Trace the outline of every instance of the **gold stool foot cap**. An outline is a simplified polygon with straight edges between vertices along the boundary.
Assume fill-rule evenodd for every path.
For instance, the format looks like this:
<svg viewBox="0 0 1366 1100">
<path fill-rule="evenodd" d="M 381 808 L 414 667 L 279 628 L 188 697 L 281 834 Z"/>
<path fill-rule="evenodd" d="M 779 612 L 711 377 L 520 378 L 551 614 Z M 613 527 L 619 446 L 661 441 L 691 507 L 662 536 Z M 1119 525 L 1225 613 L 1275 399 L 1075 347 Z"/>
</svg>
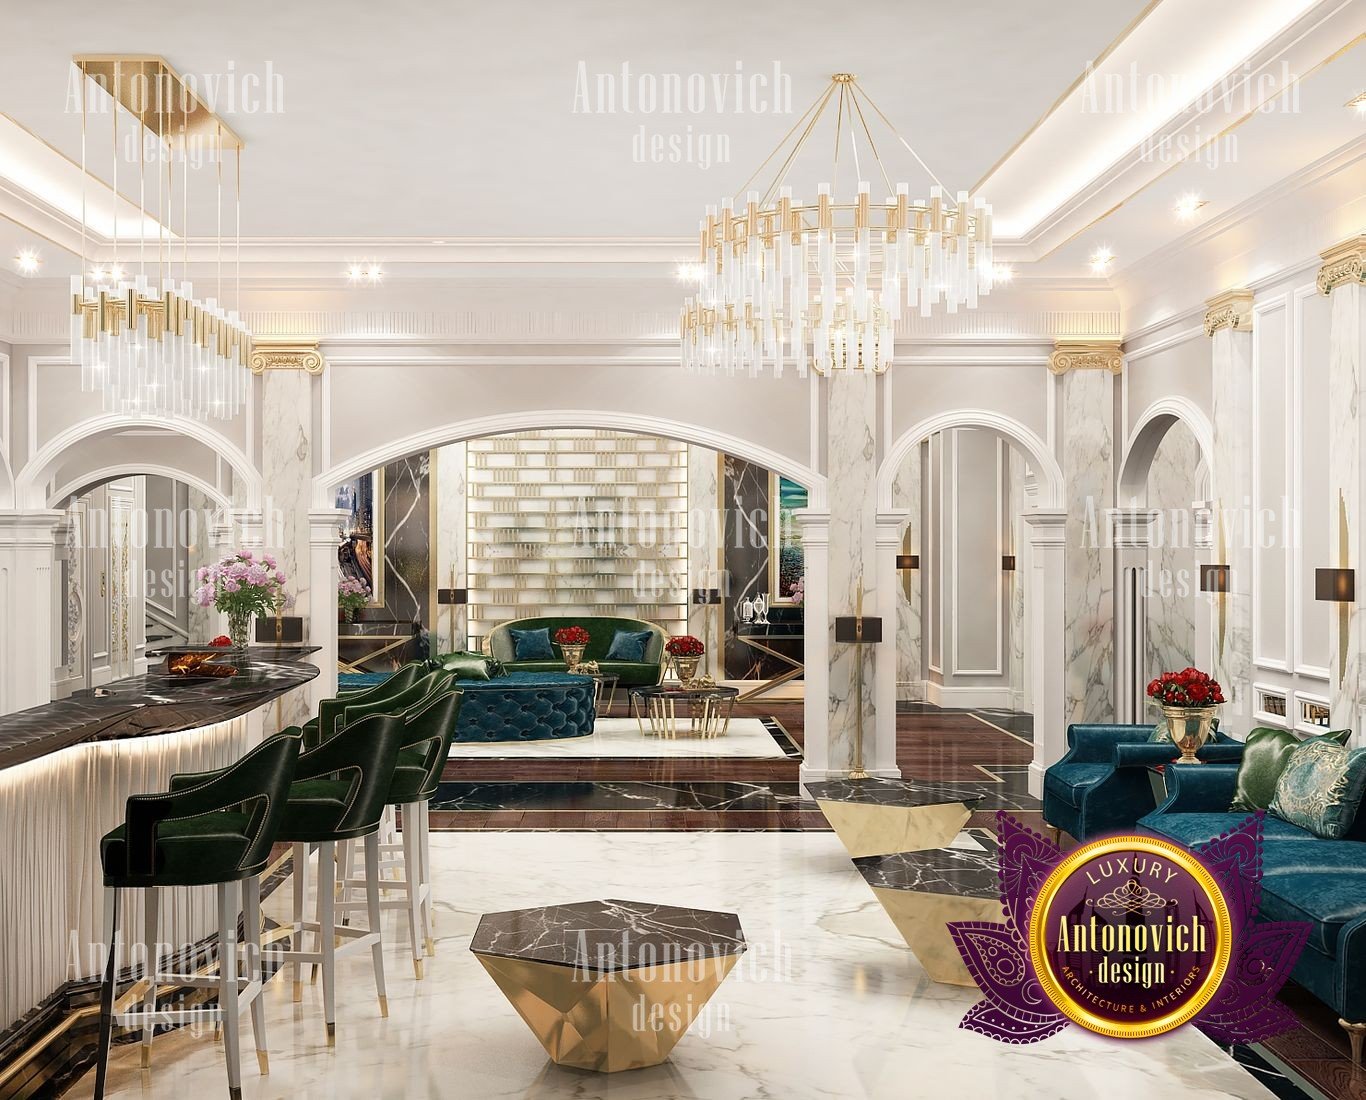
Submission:
<svg viewBox="0 0 1366 1100">
<path fill-rule="evenodd" d="M 435 945 L 433 937 L 425 937 L 425 950 L 427 955 L 431 956 L 435 956 Z"/>
<path fill-rule="evenodd" d="M 414 972 L 416 980 L 422 980 L 424 976 L 423 971 L 423 961 L 420 959 L 413 959 L 413 966 Z"/>
<path fill-rule="evenodd" d="M 336 1026 L 334 1022 L 326 1022 L 327 1043 L 329 1047 L 334 1047 L 336 1042 L 336 1033 L 335 1028 Z"/>
<path fill-rule="evenodd" d="M 267 1051 L 258 1051 L 257 1054 L 259 1069 L 262 1075 L 269 1075 L 269 1059 Z"/>
<path fill-rule="evenodd" d="M 302 1002 L 303 998 L 303 983 L 297 980 L 293 982 L 292 1000 L 296 1003 Z"/>
<path fill-rule="evenodd" d="M 381 1016 L 388 1019 L 389 1012 L 387 996 L 381 994 L 378 998 Z"/>
<path fill-rule="evenodd" d="M 150 1046 L 144 1045 L 141 1049 L 141 1068 L 150 1068 L 151 1064 L 151 1050 Z"/>
</svg>

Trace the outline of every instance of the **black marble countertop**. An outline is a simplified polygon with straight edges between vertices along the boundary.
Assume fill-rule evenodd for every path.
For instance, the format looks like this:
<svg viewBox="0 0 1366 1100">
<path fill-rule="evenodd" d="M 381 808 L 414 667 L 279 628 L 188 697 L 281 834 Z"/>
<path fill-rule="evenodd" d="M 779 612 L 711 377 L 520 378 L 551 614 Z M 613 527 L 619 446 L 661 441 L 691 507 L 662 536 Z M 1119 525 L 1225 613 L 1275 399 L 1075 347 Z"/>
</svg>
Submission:
<svg viewBox="0 0 1366 1100">
<path fill-rule="evenodd" d="M 268 644 L 250 645 L 246 650 L 248 661 L 268 660 L 287 661 L 307 656 L 320 651 L 322 647 L 300 643 L 287 643 L 279 645 Z M 163 658 L 169 655 L 191 653 L 213 653 L 216 657 L 216 663 L 241 663 L 242 651 L 224 647 L 215 647 L 207 644 L 197 645 L 178 645 L 158 648 L 147 653 L 148 659 Z"/>
<path fill-rule="evenodd" d="M 870 778 L 862 780 L 838 779 L 805 784 L 806 789 L 812 798 L 818 801 L 842 802 L 900 807 L 913 807 L 960 802 L 968 805 L 983 799 L 983 792 L 977 784 L 969 785 L 940 784 L 908 780 Z"/>
<path fill-rule="evenodd" d="M 115 681 L 94 690 L 81 691 L 54 703 L 0 716 L 0 768 L 14 766 L 78 743 L 177 732 L 238 717 L 315 678 L 320 670 L 313 664 L 297 659 L 276 660 L 266 656 L 275 646 L 251 649 L 250 658 L 235 677 L 195 678 L 166 675 L 161 664 L 144 674 Z"/>
<path fill-rule="evenodd" d="M 472 953 L 565 966 L 597 974 L 741 954 L 747 947 L 737 914 L 630 901 L 603 900 L 494 913 L 482 916 L 469 946 Z"/>
<path fill-rule="evenodd" d="M 998 846 L 994 836 L 985 830 L 973 830 L 966 835 L 980 846 L 980 850 L 961 847 L 952 847 L 855 858 L 853 862 L 870 887 L 979 898 L 999 897 Z"/>
</svg>

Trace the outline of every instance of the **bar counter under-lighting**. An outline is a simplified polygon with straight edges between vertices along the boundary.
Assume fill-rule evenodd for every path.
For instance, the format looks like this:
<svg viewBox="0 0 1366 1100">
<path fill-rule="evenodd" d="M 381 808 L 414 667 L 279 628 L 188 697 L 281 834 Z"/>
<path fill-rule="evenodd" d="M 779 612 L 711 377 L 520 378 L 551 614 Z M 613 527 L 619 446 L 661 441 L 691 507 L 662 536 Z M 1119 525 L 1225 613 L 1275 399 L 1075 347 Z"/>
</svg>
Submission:
<svg viewBox="0 0 1366 1100">
<path fill-rule="evenodd" d="M 0 854 L 0 1044 L 17 1020 L 50 1002 L 68 984 L 98 976 L 102 965 L 100 921 L 102 895 L 98 848 L 102 835 L 123 821 L 127 796 L 166 789 L 173 773 L 223 768 L 280 726 L 277 702 L 318 676 L 318 668 L 307 660 L 313 646 L 255 647 L 234 676 L 185 678 L 168 675 L 163 667 L 46 705 L 0 717 L 0 817 L 6 839 Z M 210 891 L 167 890 L 160 905 L 160 940 L 174 944 L 191 944 L 217 930 Z M 123 914 L 124 936 L 143 925 L 140 900 Z"/>
</svg>

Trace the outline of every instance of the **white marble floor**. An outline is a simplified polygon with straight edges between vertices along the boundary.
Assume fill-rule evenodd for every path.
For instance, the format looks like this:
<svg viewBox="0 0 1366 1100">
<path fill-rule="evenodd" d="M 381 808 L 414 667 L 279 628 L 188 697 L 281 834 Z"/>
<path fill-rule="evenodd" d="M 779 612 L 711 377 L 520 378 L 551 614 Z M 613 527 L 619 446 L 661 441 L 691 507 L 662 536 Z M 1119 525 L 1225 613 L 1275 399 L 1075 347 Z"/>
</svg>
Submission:
<svg viewBox="0 0 1366 1100">
<path fill-rule="evenodd" d="M 643 733 L 635 718 L 599 718 L 588 736 L 529 741 L 459 742 L 452 744 L 448 759 L 473 758 L 661 758 L 666 757 L 783 758 L 785 753 L 761 720 L 750 716 L 731 719 L 725 736 L 705 738 L 681 733 L 675 738 L 663 738 Z"/>
<path fill-rule="evenodd" d="M 320 986 L 306 986 L 304 1004 L 292 1005 L 287 984 L 276 979 L 268 995 L 272 1074 L 257 1077 L 248 1037 L 243 1039 L 246 1098 L 420 1097 L 651 1100 L 814 1100 L 927 1097 L 1196 1098 L 1271 1096 L 1219 1049 L 1189 1028 L 1159 1039 L 1121 1045 L 1073 1027 L 1036 1047 L 1006 1047 L 956 1027 L 975 993 L 930 983 L 830 833 L 435 833 L 432 853 L 438 868 L 439 949 L 422 982 L 414 980 L 396 911 L 387 915 L 390 1019 L 378 1019 L 367 954 L 340 964 L 337 1047 L 327 1050 L 320 1014 Z M 596 898 L 643 900 L 739 912 L 751 949 L 663 1066 L 609 1077 L 555 1067 L 466 947 L 482 912 Z M 222 1052 L 208 1039 L 174 1035 L 157 1038 L 152 1071 L 139 1071 L 136 1046 L 116 1049 L 110 1095 L 156 1100 L 225 1095 Z M 89 1075 L 70 1095 L 89 1097 Z"/>
</svg>

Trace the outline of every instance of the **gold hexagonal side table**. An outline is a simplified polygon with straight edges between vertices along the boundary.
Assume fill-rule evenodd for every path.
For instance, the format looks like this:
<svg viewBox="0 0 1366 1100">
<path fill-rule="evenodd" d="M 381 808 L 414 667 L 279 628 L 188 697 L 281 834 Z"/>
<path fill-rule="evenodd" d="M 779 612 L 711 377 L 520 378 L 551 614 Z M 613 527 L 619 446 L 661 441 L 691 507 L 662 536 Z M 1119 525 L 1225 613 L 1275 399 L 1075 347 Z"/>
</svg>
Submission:
<svg viewBox="0 0 1366 1100">
<path fill-rule="evenodd" d="M 852 858 L 938 848 L 949 845 L 970 819 L 971 808 L 982 796 L 970 790 L 905 781 L 869 778 L 861 780 L 833 780 L 805 785 Z"/>
</svg>

